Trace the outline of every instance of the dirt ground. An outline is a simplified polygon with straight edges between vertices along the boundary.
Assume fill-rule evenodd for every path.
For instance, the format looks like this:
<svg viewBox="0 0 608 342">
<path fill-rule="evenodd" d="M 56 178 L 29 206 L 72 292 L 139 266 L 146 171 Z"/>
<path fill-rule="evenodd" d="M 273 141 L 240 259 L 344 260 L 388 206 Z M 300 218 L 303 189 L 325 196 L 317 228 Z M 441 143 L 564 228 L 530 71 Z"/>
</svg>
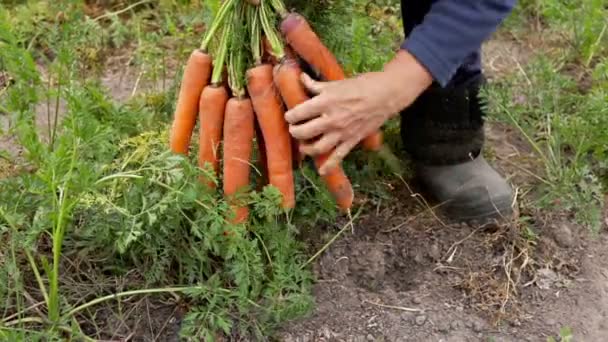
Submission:
<svg viewBox="0 0 608 342">
<path fill-rule="evenodd" d="M 572 327 L 576 341 L 602 341 L 608 333 L 608 252 L 604 246 L 608 239 L 606 231 L 593 237 L 584 229 L 553 217 L 548 221 L 535 217 L 533 226 L 539 236 L 534 244 L 522 238 L 519 226 L 488 227 L 446 226 L 428 214 L 421 216 L 415 200 L 404 198 L 393 205 L 357 223 L 354 233 L 334 245 L 325 253 L 316 266 L 319 282 L 314 289 L 318 307 L 310 318 L 290 324 L 283 332 L 280 339 L 286 341 L 546 341 L 547 336 L 556 336 L 562 327 Z"/>
</svg>

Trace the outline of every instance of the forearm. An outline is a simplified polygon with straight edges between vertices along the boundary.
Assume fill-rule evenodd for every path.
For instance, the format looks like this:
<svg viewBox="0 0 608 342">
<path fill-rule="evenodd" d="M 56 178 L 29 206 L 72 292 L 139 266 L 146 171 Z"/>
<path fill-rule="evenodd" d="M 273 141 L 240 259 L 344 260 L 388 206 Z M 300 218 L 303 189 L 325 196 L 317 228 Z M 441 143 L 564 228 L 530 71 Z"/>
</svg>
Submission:
<svg viewBox="0 0 608 342">
<path fill-rule="evenodd" d="M 431 8 L 421 24 L 415 27 L 400 47 L 415 57 L 418 62 L 426 68 L 436 82 L 444 87 L 454 75 L 466 57 L 478 49 L 484 41 L 488 39 L 501 23 L 511 12 L 517 0 L 438 0 Z"/>
</svg>

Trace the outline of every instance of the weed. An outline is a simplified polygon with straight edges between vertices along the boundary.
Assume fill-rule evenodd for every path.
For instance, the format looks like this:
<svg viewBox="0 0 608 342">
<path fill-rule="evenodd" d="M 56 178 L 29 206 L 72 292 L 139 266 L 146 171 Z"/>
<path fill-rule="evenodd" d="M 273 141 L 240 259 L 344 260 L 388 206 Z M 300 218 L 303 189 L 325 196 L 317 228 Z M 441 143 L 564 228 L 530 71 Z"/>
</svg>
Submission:
<svg viewBox="0 0 608 342">
<path fill-rule="evenodd" d="M 588 92 L 580 93 L 576 79 L 563 71 L 564 67 L 541 56 L 524 67 L 523 74 L 515 75 L 487 89 L 485 96 L 489 97 L 490 111 L 493 117 L 507 122 L 519 128 L 540 159 L 544 167 L 543 184 L 545 195 L 540 198 L 538 203 L 543 207 L 554 206 L 573 212 L 579 221 L 598 231 L 603 199 L 601 184 L 599 180 L 600 170 L 597 163 L 607 156 L 608 136 L 603 129 L 597 129 L 608 125 L 605 105 L 606 93 L 604 88 L 593 86 Z"/>
</svg>

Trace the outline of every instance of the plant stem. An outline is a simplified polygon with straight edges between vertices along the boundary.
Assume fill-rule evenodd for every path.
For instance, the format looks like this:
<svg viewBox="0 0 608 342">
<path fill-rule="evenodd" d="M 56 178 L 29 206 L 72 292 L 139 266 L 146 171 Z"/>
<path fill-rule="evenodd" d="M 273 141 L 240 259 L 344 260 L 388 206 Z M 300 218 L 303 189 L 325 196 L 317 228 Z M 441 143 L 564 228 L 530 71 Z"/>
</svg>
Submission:
<svg viewBox="0 0 608 342">
<path fill-rule="evenodd" d="M 268 4 L 268 0 L 261 0 L 260 7 L 260 19 L 263 31 L 271 47 L 270 53 L 279 61 L 283 59 L 285 55 L 284 49 L 281 41 L 273 26 L 270 22 L 270 16 L 272 12 Z"/>
<path fill-rule="evenodd" d="M 243 80 L 244 70 L 244 56 L 243 52 L 244 48 L 242 41 L 238 39 L 246 35 L 242 21 L 243 17 L 247 18 L 247 8 L 241 5 L 234 12 L 231 24 L 233 26 L 231 30 L 234 37 L 231 41 L 230 48 L 230 54 L 228 57 L 228 82 L 232 92 L 236 98 L 241 98 L 245 96 L 244 79 Z"/>
<path fill-rule="evenodd" d="M 286 16 L 288 12 L 284 4 L 281 0 L 270 0 L 271 5 L 274 9 L 279 15 L 282 18 Z"/>
<path fill-rule="evenodd" d="M 81 311 L 93 306 L 109 300 L 116 299 L 123 297 L 137 295 L 141 295 L 161 293 L 171 293 L 192 291 L 202 289 L 198 286 L 196 287 L 170 287 L 166 288 L 146 289 L 127 291 L 100 297 L 76 307 L 64 314 L 62 318 L 66 319 L 72 316 Z"/>
<path fill-rule="evenodd" d="M 354 216 L 352 216 L 346 224 L 342 227 L 340 231 L 336 234 L 317 252 L 303 264 L 300 268 L 303 269 L 309 265 L 315 260 L 326 250 L 348 229 L 352 229 L 354 220 L 359 216 L 362 211 L 363 207 L 361 207 Z"/>
<path fill-rule="evenodd" d="M 218 85 L 222 83 L 222 79 L 227 52 L 229 43 L 229 39 L 231 35 L 231 24 L 224 27 L 221 39 L 217 54 L 213 61 L 214 66 L 212 75 L 211 84 Z"/>
<path fill-rule="evenodd" d="M 261 38 L 261 24 L 259 18 L 259 14 L 260 10 L 258 5 L 258 7 L 251 7 L 249 11 L 249 16 L 251 31 L 251 49 L 255 65 L 261 64 L 262 55 Z"/>
<path fill-rule="evenodd" d="M 206 52 L 209 44 L 217 31 L 220 27 L 229 11 L 234 5 L 238 0 L 228 0 L 223 3 L 221 7 L 211 25 L 208 31 L 201 44 L 200 49 Z"/>
<path fill-rule="evenodd" d="M 53 323 L 55 327 L 59 324 L 60 313 L 59 292 L 59 266 L 61 255 L 62 245 L 64 237 L 66 222 L 66 216 L 69 210 L 67 197 L 69 193 L 69 182 L 76 164 L 76 158 L 78 147 L 77 140 L 74 139 L 72 150 L 72 155 L 69 168 L 63 184 L 59 190 L 59 197 L 56 201 L 55 206 L 58 213 L 56 217 L 52 235 L 53 243 L 52 249 L 53 255 L 53 268 L 49 278 L 49 297 L 48 312 L 49 320 Z M 53 191 L 57 191 L 53 185 Z"/>
<path fill-rule="evenodd" d="M 61 92 L 61 87 L 62 83 L 60 78 L 59 75 L 61 73 L 61 69 L 60 69 L 58 73 L 57 82 L 57 92 L 55 102 L 55 110 L 53 120 L 53 126 L 52 131 L 49 138 L 50 140 L 49 146 L 49 150 L 54 150 L 54 147 L 57 130 L 58 126 L 59 116 L 59 107 Z M 61 68 L 61 64 L 60 67 Z"/>
<path fill-rule="evenodd" d="M 47 305 L 48 307 L 49 305 L 49 297 L 45 286 L 40 275 L 38 268 L 36 265 L 35 261 L 30 251 L 26 249 L 25 248 L 24 251 L 33 271 L 40 290 Z"/>
</svg>

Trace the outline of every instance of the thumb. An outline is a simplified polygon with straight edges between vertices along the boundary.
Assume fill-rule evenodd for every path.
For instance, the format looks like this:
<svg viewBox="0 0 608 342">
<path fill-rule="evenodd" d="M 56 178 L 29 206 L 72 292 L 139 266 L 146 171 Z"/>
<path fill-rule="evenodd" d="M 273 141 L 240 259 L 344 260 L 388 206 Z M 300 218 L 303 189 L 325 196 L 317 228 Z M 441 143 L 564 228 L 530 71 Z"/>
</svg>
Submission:
<svg viewBox="0 0 608 342">
<path fill-rule="evenodd" d="M 316 95 L 321 93 L 326 87 L 328 83 L 324 82 L 316 81 L 309 76 L 309 75 L 302 71 L 301 76 L 301 80 L 305 88 L 312 93 Z"/>
</svg>

